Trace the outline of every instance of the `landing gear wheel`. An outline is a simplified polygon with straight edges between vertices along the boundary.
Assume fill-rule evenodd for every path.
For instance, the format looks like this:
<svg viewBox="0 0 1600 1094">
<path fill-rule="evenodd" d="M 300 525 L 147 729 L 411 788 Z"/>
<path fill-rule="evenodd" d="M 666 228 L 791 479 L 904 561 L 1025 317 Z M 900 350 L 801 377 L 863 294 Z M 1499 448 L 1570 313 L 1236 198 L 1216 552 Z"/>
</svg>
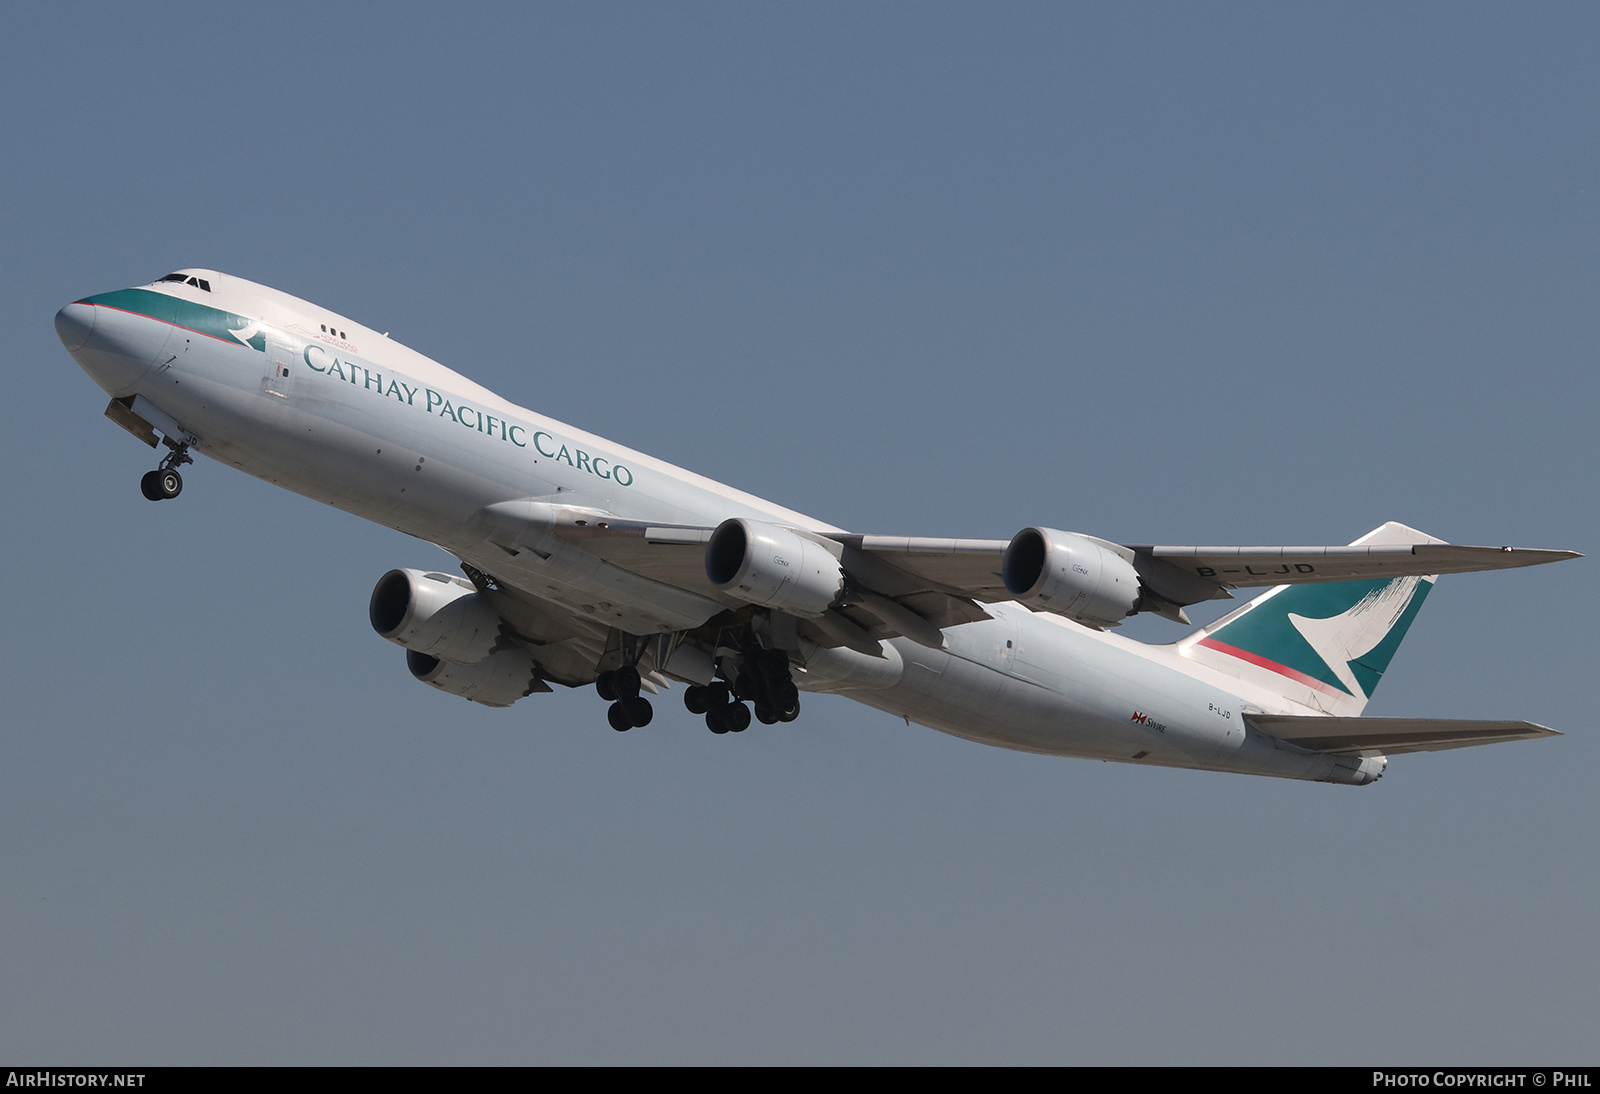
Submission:
<svg viewBox="0 0 1600 1094">
<path fill-rule="evenodd" d="M 653 709 L 649 701 L 638 696 L 628 699 L 620 700 L 616 705 L 622 708 L 634 727 L 641 728 L 650 724 L 653 717 Z"/>
<path fill-rule="evenodd" d="M 733 693 L 739 700 L 753 700 L 759 695 L 760 685 L 756 677 L 746 672 L 741 672 L 737 676 L 733 686 Z"/>
<path fill-rule="evenodd" d="M 705 688 L 701 686 L 695 685 L 687 688 L 684 694 L 684 703 L 687 710 L 693 714 L 706 714 L 711 708 Z"/>
<path fill-rule="evenodd" d="M 788 723 L 793 721 L 799 716 L 800 708 L 797 697 L 794 702 L 779 713 L 778 720 L 783 723 Z"/>
<path fill-rule="evenodd" d="M 614 701 L 620 698 L 617 687 L 616 672 L 611 669 L 600 673 L 595 682 L 596 691 L 603 700 Z"/>
<path fill-rule="evenodd" d="M 612 728 L 619 732 L 625 732 L 633 727 L 633 722 L 622 702 L 613 702 L 606 713 L 608 721 Z"/>
<path fill-rule="evenodd" d="M 188 444 L 177 444 L 169 438 L 166 442 L 171 450 L 156 470 L 145 474 L 141 480 L 141 491 L 146 498 L 153 501 L 169 500 L 178 496 L 183 486 L 183 480 L 177 469 L 183 464 L 194 463 L 188 452 Z"/>
<path fill-rule="evenodd" d="M 181 475 L 174 468 L 163 468 L 148 472 L 141 478 L 140 489 L 144 497 L 151 501 L 169 500 L 176 497 L 181 492 L 183 484 Z"/>
<path fill-rule="evenodd" d="M 720 735 L 729 732 L 729 728 L 725 723 L 725 707 L 718 707 L 706 712 L 705 719 L 707 727 L 712 733 Z"/>
<path fill-rule="evenodd" d="M 733 703 L 726 707 L 723 714 L 724 723 L 730 732 L 739 733 L 747 729 L 751 720 L 751 713 L 749 707 L 742 703 Z"/>
<path fill-rule="evenodd" d="M 778 723 L 781 717 L 781 712 L 777 711 L 763 703 L 758 703 L 755 708 L 755 716 L 762 724 L 771 725 Z"/>
<path fill-rule="evenodd" d="M 619 699 L 629 699 L 637 697 L 640 691 L 641 677 L 636 667 L 625 665 L 615 671 L 613 675 L 617 695 Z"/>
</svg>

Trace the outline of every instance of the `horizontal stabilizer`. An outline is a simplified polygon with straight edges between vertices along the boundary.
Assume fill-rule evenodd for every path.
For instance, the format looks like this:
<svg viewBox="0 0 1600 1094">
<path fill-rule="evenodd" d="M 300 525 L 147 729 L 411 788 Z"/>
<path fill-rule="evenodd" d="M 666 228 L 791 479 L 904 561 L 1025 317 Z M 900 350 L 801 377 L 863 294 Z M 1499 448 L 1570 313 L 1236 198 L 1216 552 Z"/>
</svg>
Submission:
<svg viewBox="0 0 1600 1094">
<path fill-rule="evenodd" d="M 1332 753 L 1380 752 L 1391 755 L 1562 735 L 1556 731 L 1527 721 L 1297 716 L 1245 713 L 1245 719 L 1252 729 L 1313 752 Z"/>
</svg>

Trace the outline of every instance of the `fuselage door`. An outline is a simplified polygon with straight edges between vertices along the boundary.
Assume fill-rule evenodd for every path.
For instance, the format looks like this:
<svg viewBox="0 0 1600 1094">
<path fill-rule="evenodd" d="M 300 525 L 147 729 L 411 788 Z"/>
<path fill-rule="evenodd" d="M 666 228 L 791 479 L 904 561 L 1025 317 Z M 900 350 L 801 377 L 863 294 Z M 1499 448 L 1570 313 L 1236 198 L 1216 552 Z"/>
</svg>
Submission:
<svg viewBox="0 0 1600 1094">
<path fill-rule="evenodd" d="M 283 398 L 288 397 L 297 355 L 293 347 L 268 340 L 266 344 L 267 370 L 263 382 L 263 389 L 266 393 Z"/>
</svg>

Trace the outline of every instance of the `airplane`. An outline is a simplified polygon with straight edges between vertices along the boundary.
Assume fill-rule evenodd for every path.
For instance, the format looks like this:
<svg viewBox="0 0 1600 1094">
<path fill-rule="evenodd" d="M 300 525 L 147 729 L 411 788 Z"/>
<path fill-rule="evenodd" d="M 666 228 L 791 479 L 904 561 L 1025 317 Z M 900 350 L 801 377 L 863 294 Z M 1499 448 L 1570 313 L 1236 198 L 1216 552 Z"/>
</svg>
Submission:
<svg viewBox="0 0 1600 1094">
<path fill-rule="evenodd" d="M 403 648 L 409 673 L 439 691 L 497 708 L 553 687 L 595 687 L 617 732 L 650 725 L 653 696 L 681 683 L 685 707 L 717 735 L 794 721 L 802 692 L 841 694 L 894 716 L 976 742 L 1047 755 L 1361 785 L 1380 779 L 1391 755 L 1560 735 L 1530 722 L 1360 716 L 1438 575 L 1526 566 L 1579 557 L 1574 551 L 1457 546 L 1392 521 L 1344 546 L 1274 547 L 1127 544 L 1039 525 L 1000 541 L 851 533 L 523 408 L 379 332 L 303 299 L 211 269 L 181 269 L 149 284 L 88 296 L 60 309 L 54 324 L 65 349 L 110 397 L 105 416 L 165 456 L 140 482 L 146 499 L 176 499 L 194 453 L 437 545 L 460 560 L 460 574 L 398 567 L 377 578 L 368 613 L 375 632 Z M 1114 632 L 1124 618 L 1147 612 L 1190 626 L 1185 607 L 1263 589 L 1237 609 L 1167 645 L 1140 643 Z"/>
</svg>

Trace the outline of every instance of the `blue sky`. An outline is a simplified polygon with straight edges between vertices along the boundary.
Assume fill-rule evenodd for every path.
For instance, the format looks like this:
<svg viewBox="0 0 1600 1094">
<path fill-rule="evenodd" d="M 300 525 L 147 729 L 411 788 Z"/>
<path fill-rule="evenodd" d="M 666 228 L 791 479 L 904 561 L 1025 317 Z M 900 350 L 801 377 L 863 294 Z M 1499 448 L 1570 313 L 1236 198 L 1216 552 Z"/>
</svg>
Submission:
<svg viewBox="0 0 1600 1094">
<path fill-rule="evenodd" d="M 1343 543 L 1392 518 L 1454 541 L 1595 550 L 1600 80 L 1591 61 L 1600 18 L 1589 5 L 502 5 L 464 8 L 281 5 L 243 15 L 209 6 L 13 8 L 0 38 L 9 476 L 0 533 L 10 604 L 0 642 L 0 1058 L 32 1062 L 251 1063 L 1526 1063 L 1591 1057 L 1599 978 L 1592 562 L 1442 580 L 1368 710 L 1378 716 L 1525 717 L 1567 732 L 1563 739 L 1399 758 L 1376 787 L 1354 789 L 1043 758 L 976 747 L 839 700 L 814 699 L 795 725 L 720 739 L 668 703 L 647 731 L 616 735 L 589 691 L 533 696 L 506 712 L 481 709 L 417 685 L 364 619 L 370 587 L 389 567 L 448 564 L 440 551 L 201 460 L 178 503 L 152 507 L 136 490 L 150 454 L 101 417 L 104 397 L 60 349 L 50 319 L 64 302 L 198 264 L 274 285 L 377 327 L 523 404 L 832 522 L 865 532 L 1002 538 L 1035 522 L 1133 542 Z M 1151 642 L 1179 637 L 1172 623 L 1139 619 L 1129 631 Z"/>
</svg>

